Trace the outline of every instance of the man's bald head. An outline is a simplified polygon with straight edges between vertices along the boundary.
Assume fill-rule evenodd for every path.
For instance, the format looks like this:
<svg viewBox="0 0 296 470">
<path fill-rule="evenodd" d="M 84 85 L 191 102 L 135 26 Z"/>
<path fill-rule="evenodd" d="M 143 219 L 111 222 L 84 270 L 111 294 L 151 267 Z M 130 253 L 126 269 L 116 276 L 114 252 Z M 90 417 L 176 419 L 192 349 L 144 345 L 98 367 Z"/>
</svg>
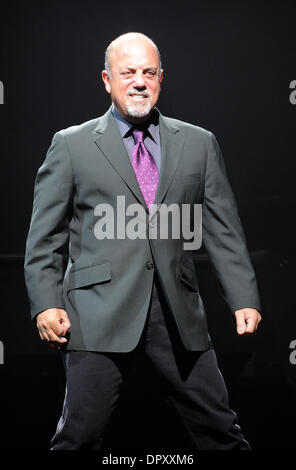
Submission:
<svg viewBox="0 0 296 470">
<path fill-rule="evenodd" d="M 148 37 L 141 33 L 127 33 L 116 38 L 107 48 L 105 58 L 105 70 L 102 71 L 102 77 L 106 90 L 111 96 L 111 100 L 117 111 L 124 119 L 130 122 L 137 123 L 143 122 L 149 118 L 158 100 L 163 76 L 163 71 L 161 68 L 159 51 L 154 42 Z"/>
<path fill-rule="evenodd" d="M 117 48 L 121 48 L 124 52 L 124 46 L 129 44 L 131 42 L 135 43 L 139 41 L 153 47 L 158 55 L 159 61 L 159 69 L 160 71 L 162 66 L 161 61 L 160 53 L 157 46 L 151 38 L 142 33 L 136 32 L 130 32 L 121 35 L 114 39 L 108 46 L 105 52 L 105 69 L 111 79 L 112 59 L 112 54 Z"/>
</svg>

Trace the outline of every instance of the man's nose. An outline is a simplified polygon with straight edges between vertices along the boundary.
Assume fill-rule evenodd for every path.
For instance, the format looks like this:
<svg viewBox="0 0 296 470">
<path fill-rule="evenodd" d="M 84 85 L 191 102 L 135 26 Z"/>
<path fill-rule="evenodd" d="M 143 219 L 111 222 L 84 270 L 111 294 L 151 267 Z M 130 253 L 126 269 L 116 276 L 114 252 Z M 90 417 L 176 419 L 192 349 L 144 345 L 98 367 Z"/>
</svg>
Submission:
<svg viewBox="0 0 296 470">
<path fill-rule="evenodd" d="M 140 71 L 136 73 L 134 77 L 134 81 L 133 85 L 138 88 L 142 88 L 146 86 L 145 80 L 143 75 L 141 71 Z"/>
</svg>

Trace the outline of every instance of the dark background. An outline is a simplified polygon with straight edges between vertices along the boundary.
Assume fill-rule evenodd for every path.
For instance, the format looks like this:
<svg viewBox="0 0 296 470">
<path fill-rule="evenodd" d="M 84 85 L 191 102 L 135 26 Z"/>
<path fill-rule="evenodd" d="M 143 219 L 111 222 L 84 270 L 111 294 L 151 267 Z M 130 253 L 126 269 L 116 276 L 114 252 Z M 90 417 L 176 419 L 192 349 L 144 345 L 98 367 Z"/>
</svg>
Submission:
<svg viewBox="0 0 296 470">
<path fill-rule="evenodd" d="M 257 275 L 263 308 L 263 321 L 255 337 L 237 337 L 229 310 L 222 299 L 207 256 L 202 250 L 195 255 L 199 282 L 208 313 L 210 330 L 221 369 L 228 387 L 232 407 L 236 410 L 245 434 L 254 450 L 294 450 L 294 437 L 296 382 L 296 366 L 289 362 L 290 342 L 296 338 L 294 270 L 295 252 L 294 230 L 295 206 L 295 128 L 296 106 L 290 103 L 290 82 L 296 79 L 296 41 L 295 37 L 296 5 L 293 1 L 261 2 L 233 1 L 152 1 L 145 3 L 52 0 L 47 2 L 29 2 L 2 1 L 0 9 L 0 79 L 4 84 L 4 104 L 0 105 L 1 199 L 0 265 L 1 287 L 0 339 L 4 344 L 4 364 L 0 365 L 1 395 L 0 407 L 3 435 L 0 446 L 4 449 L 47 449 L 61 410 L 64 391 L 64 375 L 58 352 L 49 350 L 40 340 L 31 322 L 23 277 L 23 256 L 31 214 L 34 182 L 37 170 L 43 162 L 54 132 L 103 114 L 111 104 L 100 78 L 106 46 L 118 35 L 130 31 L 140 31 L 151 37 L 160 49 L 164 71 L 162 91 L 158 106 L 162 114 L 190 122 L 212 131 L 220 143 L 229 177 L 236 197 L 249 248 Z M 108 434 L 111 446 L 118 448 L 141 449 L 170 446 L 189 448 L 191 444 L 173 411 L 163 405 L 153 386 L 150 370 L 144 369 L 142 385 L 134 388 L 125 398 Z"/>
</svg>

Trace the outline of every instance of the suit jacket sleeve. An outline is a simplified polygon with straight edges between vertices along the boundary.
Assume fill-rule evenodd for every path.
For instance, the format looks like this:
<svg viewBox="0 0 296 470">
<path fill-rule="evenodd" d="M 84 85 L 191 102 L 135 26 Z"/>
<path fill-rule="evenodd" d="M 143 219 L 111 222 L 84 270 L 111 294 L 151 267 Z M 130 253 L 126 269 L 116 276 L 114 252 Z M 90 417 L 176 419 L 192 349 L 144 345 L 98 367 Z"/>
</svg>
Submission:
<svg viewBox="0 0 296 470">
<path fill-rule="evenodd" d="M 35 182 L 33 207 L 31 221 L 26 244 L 24 269 L 26 285 L 30 303 L 32 319 L 42 311 L 48 308 L 64 308 L 62 289 L 64 272 L 63 265 L 63 248 L 68 242 L 69 236 L 68 229 L 72 206 L 72 200 L 74 191 L 73 176 L 70 158 L 66 143 L 62 134 L 58 132 L 53 137 L 51 145 L 48 151 L 44 162 L 38 171 Z"/>
<path fill-rule="evenodd" d="M 203 209 L 202 238 L 222 290 L 223 297 L 233 313 L 239 309 L 247 307 L 261 310 L 256 278 L 252 263 L 248 252 L 247 245 L 234 196 L 228 179 L 220 147 L 214 135 L 210 132 L 204 194 Z"/>
</svg>

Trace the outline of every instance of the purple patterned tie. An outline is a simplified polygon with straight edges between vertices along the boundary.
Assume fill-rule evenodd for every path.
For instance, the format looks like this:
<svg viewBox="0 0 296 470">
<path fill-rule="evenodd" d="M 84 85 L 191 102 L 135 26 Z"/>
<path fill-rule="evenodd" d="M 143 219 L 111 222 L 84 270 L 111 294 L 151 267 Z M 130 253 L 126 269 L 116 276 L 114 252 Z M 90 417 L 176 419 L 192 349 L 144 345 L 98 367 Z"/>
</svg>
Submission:
<svg viewBox="0 0 296 470">
<path fill-rule="evenodd" d="M 153 157 L 149 152 L 145 146 L 143 141 L 144 139 L 144 130 L 133 129 L 133 135 L 135 144 L 132 150 L 132 164 L 141 190 L 145 200 L 147 206 L 150 212 L 150 206 L 154 201 L 156 192 L 159 179 L 159 174 L 157 166 Z"/>
</svg>

